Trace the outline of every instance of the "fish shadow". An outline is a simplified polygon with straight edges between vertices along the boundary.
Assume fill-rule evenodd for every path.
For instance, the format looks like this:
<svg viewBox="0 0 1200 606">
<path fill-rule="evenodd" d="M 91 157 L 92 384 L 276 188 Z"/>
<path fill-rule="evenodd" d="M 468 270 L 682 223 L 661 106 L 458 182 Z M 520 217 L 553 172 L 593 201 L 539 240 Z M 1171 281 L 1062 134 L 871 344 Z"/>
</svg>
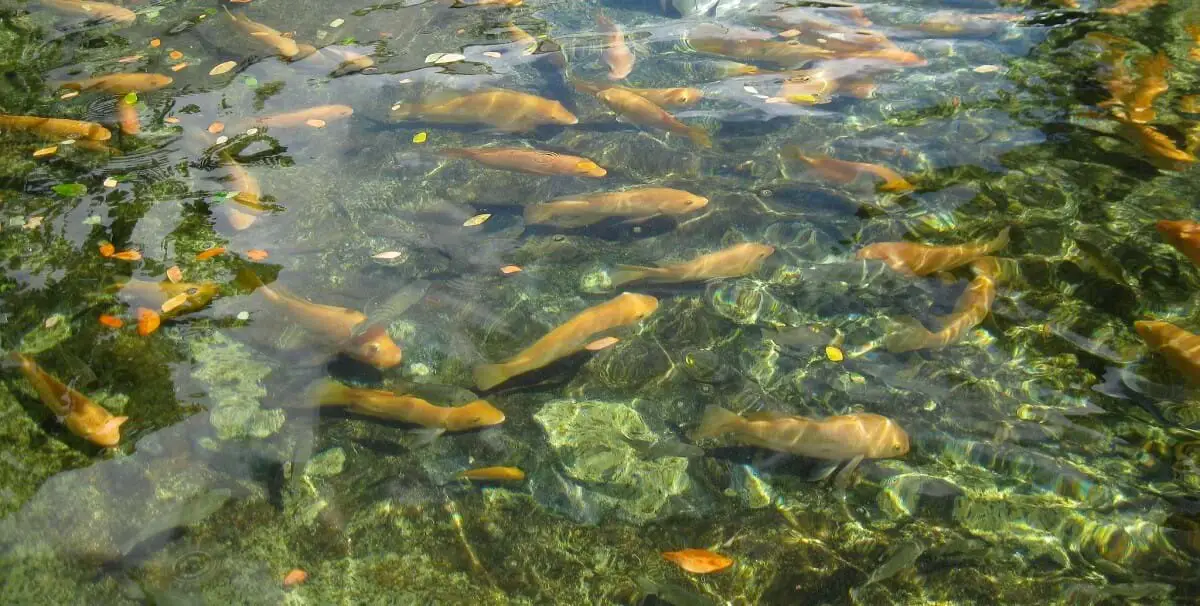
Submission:
<svg viewBox="0 0 1200 606">
<path fill-rule="evenodd" d="M 671 232 L 679 225 L 675 219 L 668 217 L 656 217 L 637 223 L 631 223 L 623 219 L 607 219 L 591 225 L 573 228 L 563 228 L 545 225 L 526 225 L 525 231 L 526 235 L 539 236 L 550 236 L 555 234 L 576 235 L 587 236 L 614 242 L 629 242 L 658 236 Z"/>
</svg>

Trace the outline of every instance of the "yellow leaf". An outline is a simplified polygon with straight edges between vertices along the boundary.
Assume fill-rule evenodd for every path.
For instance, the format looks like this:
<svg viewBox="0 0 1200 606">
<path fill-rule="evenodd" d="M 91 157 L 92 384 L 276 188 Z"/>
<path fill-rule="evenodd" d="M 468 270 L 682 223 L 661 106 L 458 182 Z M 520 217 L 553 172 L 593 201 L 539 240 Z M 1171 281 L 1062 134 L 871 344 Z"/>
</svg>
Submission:
<svg viewBox="0 0 1200 606">
<path fill-rule="evenodd" d="M 492 214 L 484 213 L 472 217 L 465 221 L 463 224 L 464 227 L 471 227 L 480 225 L 490 219 L 491 215 Z"/>
<path fill-rule="evenodd" d="M 428 138 L 428 134 L 423 131 L 413 135 L 412 142 L 416 144 L 420 144 L 426 142 Z"/>
<path fill-rule="evenodd" d="M 217 65 L 210 70 L 209 75 L 215 76 L 223 74 L 228 72 L 235 68 L 238 64 L 234 61 L 228 61 Z"/>
<path fill-rule="evenodd" d="M 209 125 L 207 129 L 209 133 L 216 134 L 222 133 L 225 128 L 225 125 L 219 121 L 215 121 Z"/>
<path fill-rule="evenodd" d="M 149 44 L 150 44 L 151 47 L 156 48 L 160 46 L 161 44 L 161 40 L 157 38 L 151 40 Z"/>
<path fill-rule="evenodd" d="M 825 349 L 825 353 L 827 357 L 830 361 L 836 362 L 840 362 L 844 359 L 844 355 L 842 351 L 838 348 L 834 346 L 827 346 Z"/>
<path fill-rule="evenodd" d="M 507 275 L 517 273 L 523 271 L 521 267 L 514 265 L 507 265 L 500 268 L 501 273 Z"/>
<path fill-rule="evenodd" d="M 58 151 L 58 146 L 49 146 L 49 147 L 38 149 L 33 152 L 33 158 L 39 158 L 46 157 L 54 155 Z"/>
</svg>

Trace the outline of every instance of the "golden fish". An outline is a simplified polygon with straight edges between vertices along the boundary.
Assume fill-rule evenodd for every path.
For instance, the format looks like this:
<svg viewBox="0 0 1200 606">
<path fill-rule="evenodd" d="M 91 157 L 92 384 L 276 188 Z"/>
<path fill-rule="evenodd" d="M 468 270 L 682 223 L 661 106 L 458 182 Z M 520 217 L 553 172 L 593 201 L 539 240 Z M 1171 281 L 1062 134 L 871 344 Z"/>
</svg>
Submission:
<svg viewBox="0 0 1200 606">
<path fill-rule="evenodd" d="M 607 40 L 607 44 L 602 56 L 605 63 L 609 68 L 608 78 L 612 80 L 620 80 L 626 78 L 632 71 L 635 61 L 635 57 L 626 44 L 624 35 L 620 26 L 603 14 L 599 14 L 596 19 Z"/>
<path fill-rule="evenodd" d="M 116 417 L 77 391 L 43 370 L 29 357 L 13 351 L 9 356 L 19 364 L 21 372 L 32 385 L 42 401 L 67 427 L 71 433 L 101 447 L 115 447 L 120 441 L 119 428 L 129 418 L 125 416 Z"/>
<path fill-rule="evenodd" d="M 483 92 L 465 94 L 445 101 L 419 104 L 398 104 L 392 107 L 392 117 L 397 120 L 418 119 L 439 123 L 462 124 L 482 123 L 507 131 L 516 132 L 532 130 L 542 125 L 575 125 L 579 119 L 557 101 L 511 90 L 497 89 Z"/>
<path fill-rule="evenodd" d="M 812 169 L 822 177 L 834 182 L 842 184 L 848 184 L 852 183 L 863 175 L 868 175 L 881 181 L 877 188 L 882 191 L 900 192 L 913 190 L 913 185 L 892 169 L 875 164 L 845 161 L 825 156 L 808 156 L 802 153 L 798 147 L 791 145 L 783 147 L 783 155 L 800 161 Z"/>
<path fill-rule="evenodd" d="M 840 75 L 831 69 L 821 68 L 788 72 L 788 76 L 781 85 L 777 96 L 795 104 L 817 104 L 831 102 L 837 93 L 844 91 L 855 98 L 869 98 L 876 88 L 869 76 L 862 76 L 851 73 Z"/>
<path fill-rule="evenodd" d="M 1119 106 L 1123 119 L 1139 124 L 1145 124 L 1155 119 L 1156 115 L 1153 105 L 1156 98 L 1168 90 L 1168 84 L 1165 76 L 1166 72 L 1171 66 L 1168 56 L 1161 52 L 1154 56 L 1143 60 L 1137 63 L 1138 79 L 1130 80 L 1123 72 L 1123 67 L 1106 84 L 1113 98 L 1099 104 L 1106 107 Z"/>
<path fill-rule="evenodd" d="M 1022 21 L 1024 17 L 1018 14 L 1000 13 L 966 13 L 955 11 L 936 11 L 925 16 L 916 27 L 924 33 L 933 36 L 951 36 L 956 37 L 989 35 L 994 33 L 1005 25 Z"/>
<path fill-rule="evenodd" d="M 902 320 L 902 327 L 884 340 L 887 350 L 896 353 L 924 349 L 938 349 L 958 342 L 973 328 L 981 323 L 989 314 L 996 295 L 995 281 L 985 273 L 974 278 L 956 302 L 953 312 L 942 319 L 940 331 L 931 332 L 912 319 Z"/>
<path fill-rule="evenodd" d="M 526 45 L 536 45 L 537 41 L 533 36 L 515 24 L 510 22 L 501 28 L 507 33 L 514 43 Z"/>
<path fill-rule="evenodd" d="M 317 389 L 317 402 L 319 406 L 329 406 L 346 407 L 350 412 L 382 419 L 414 424 L 440 431 L 459 432 L 497 425 L 505 421 L 505 414 L 485 400 L 476 400 L 460 406 L 442 407 L 417 397 L 380 390 L 356 388 L 328 380 Z"/>
<path fill-rule="evenodd" d="M 843 460 L 861 457 L 869 459 L 899 457 L 909 452 L 909 437 L 901 427 L 892 420 L 877 414 L 859 413 L 815 419 L 772 412 L 756 412 L 743 417 L 718 406 L 709 406 L 705 410 L 701 423 L 693 437 L 697 439 L 732 434 L 738 442 L 772 450 L 827 460 Z"/>
<path fill-rule="evenodd" d="M 1200 336 L 1163 321 L 1137 321 L 1134 326 L 1138 334 L 1151 348 L 1166 358 L 1167 362 L 1193 384 L 1200 384 Z"/>
<path fill-rule="evenodd" d="M 772 40 L 753 39 L 741 40 L 717 37 L 698 37 L 687 40 L 691 47 L 702 52 L 728 57 L 741 61 L 751 61 L 775 64 L 780 67 L 789 68 L 814 59 L 831 59 L 836 55 L 832 50 L 804 44 L 784 42 Z"/>
<path fill-rule="evenodd" d="M 326 122 L 348 118 L 354 113 L 353 108 L 347 105 L 335 104 L 317 106 L 255 118 L 255 123 L 260 126 L 274 128 L 283 128 L 304 126 L 310 120 L 320 120 Z"/>
<path fill-rule="evenodd" d="M 525 480 L 525 475 L 523 471 L 515 467 L 507 467 L 498 466 L 494 467 L 487 467 L 468 470 L 459 473 L 456 477 L 463 479 L 482 481 L 512 481 L 519 482 Z"/>
<path fill-rule="evenodd" d="M 135 135 L 141 132 L 140 123 L 138 113 L 135 106 L 126 102 L 124 98 L 119 97 L 116 102 L 116 111 L 118 123 L 123 134 L 130 135 Z"/>
<path fill-rule="evenodd" d="M 32 133 L 47 139 L 80 139 L 94 141 L 105 141 L 111 139 L 111 132 L 100 124 L 90 122 L 66 119 L 48 118 L 33 116 L 0 115 L 0 130 L 14 130 Z"/>
<path fill-rule="evenodd" d="M 332 58 L 337 62 L 337 66 L 331 73 L 332 76 L 340 76 L 360 72 L 375 65 L 374 60 L 370 57 L 349 49 L 334 47 L 330 46 L 321 50 L 321 53 Z"/>
<path fill-rule="evenodd" d="M 174 80 L 169 76 L 151 73 L 118 73 L 99 76 L 87 79 L 63 82 L 59 83 L 59 87 L 84 92 L 101 92 L 119 95 L 123 95 L 133 92 L 143 93 L 158 90 L 171 84 Z"/>
<path fill-rule="evenodd" d="M 1118 0 L 1118 2 L 1112 6 L 1100 9 L 1101 13 L 1116 15 L 1128 15 L 1141 12 L 1156 5 L 1164 3 L 1167 0 Z"/>
<path fill-rule="evenodd" d="M 377 325 L 366 326 L 367 317 L 359 311 L 333 306 L 313 303 L 266 286 L 251 270 L 243 269 L 238 276 L 238 281 L 247 287 L 261 291 L 266 299 L 297 323 L 328 346 L 335 348 L 352 357 L 381 369 L 397 366 L 402 360 L 402 350 L 388 335 L 385 327 Z"/>
<path fill-rule="evenodd" d="M 1116 133 L 1129 141 L 1138 145 L 1147 156 L 1150 163 L 1161 169 L 1175 171 L 1182 171 L 1190 164 L 1196 162 L 1196 156 L 1187 151 L 1180 149 L 1172 139 L 1154 127 L 1118 118 L 1120 125 Z"/>
<path fill-rule="evenodd" d="M 148 304 L 158 310 L 163 303 L 180 295 L 186 295 L 186 300 L 180 305 L 162 313 L 163 317 L 170 318 L 198 311 L 206 307 L 219 292 L 219 286 L 212 282 L 202 282 L 198 283 L 162 281 L 158 282 L 130 279 L 115 286 L 123 294 L 134 298 L 140 302 Z"/>
<path fill-rule="evenodd" d="M 636 125 L 651 128 L 658 128 L 671 132 L 688 136 L 696 145 L 707 148 L 712 146 L 711 138 L 703 129 L 686 125 L 656 104 L 626 89 L 608 88 L 597 94 L 598 99 L 623 118 Z"/>
<path fill-rule="evenodd" d="M 681 190 L 658 187 L 639 187 L 621 191 L 588 194 L 527 206 L 523 212 L 527 224 L 545 224 L 563 227 L 578 227 L 590 225 L 610 217 L 628 217 L 645 220 L 662 215 L 676 215 L 695 211 L 705 207 L 709 199 Z"/>
<path fill-rule="evenodd" d="M 1200 224 L 1194 221 L 1184 220 L 1175 221 L 1167 220 L 1161 220 L 1156 223 L 1156 229 L 1169 244 L 1185 255 L 1198 265 L 1200 265 Z"/>
<path fill-rule="evenodd" d="M 596 94 L 606 89 L 613 88 L 629 91 L 646 99 L 659 106 L 689 107 L 699 102 L 703 97 L 703 90 L 689 87 L 663 88 L 637 88 L 598 84 L 576 81 L 575 85 L 577 90 L 591 94 Z"/>
<path fill-rule="evenodd" d="M 475 382 L 479 389 L 488 390 L 514 377 L 546 366 L 555 361 L 580 351 L 600 333 L 619 327 L 633 324 L 655 311 L 658 305 L 657 299 L 650 296 L 631 293 L 623 293 L 610 300 L 586 309 L 552 330 L 529 347 L 502 363 L 478 365 L 473 371 Z"/>
<path fill-rule="evenodd" d="M 255 40 L 277 51 L 282 57 L 290 59 L 300 54 L 300 48 L 294 40 L 285 36 L 281 32 L 263 24 L 255 22 L 244 15 L 235 15 L 226 9 L 226 13 L 235 26 Z"/>
<path fill-rule="evenodd" d="M 41 5 L 64 13 L 83 16 L 100 21 L 127 24 L 133 23 L 136 19 L 136 14 L 131 10 L 109 3 L 84 0 L 40 0 Z"/>
<path fill-rule="evenodd" d="M 1196 61 L 1200 61 L 1200 25 L 1188 25 L 1186 28 L 1187 33 L 1193 38 L 1193 45 L 1189 52 L 1189 59 Z"/>
<path fill-rule="evenodd" d="M 490 167 L 539 175 L 555 176 L 559 175 L 600 178 L 606 175 L 607 171 L 592 161 L 581 157 L 526 148 L 482 147 L 480 148 L 442 148 L 439 152 L 446 156 L 470 159 Z"/>
<path fill-rule="evenodd" d="M 741 243 L 716 252 L 702 255 L 686 262 L 660 267 L 647 267 L 620 265 L 612 276 L 612 282 L 614 287 L 637 281 L 647 281 L 657 283 L 678 283 L 723 278 L 740 277 L 754 273 L 775 250 L 773 246 L 756 243 Z"/>
<path fill-rule="evenodd" d="M 261 190 L 257 181 L 241 164 L 237 162 L 228 154 L 222 154 L 229 168 L 230 184 L 237 193 L 231 200 L 258 213 L 266 209 L 261 203 Z M 227 218 L 234 229 L 240 231 L 248 228 L 257 221 L 257 215 L 231 206 L 224 207 Z"/>
<path fill-rule="evenodd" d="M 908 275 L 925 276 L 936 272 L 952 270 L 1002 249 L 1008 245 L 1010 228 L 1004 228 L 996 238 L 984 243 L 947 246 L 935 246 L 904 242 L 886 242 L 871 244 L 859 250 L 856 256 L 860 259 L 876 259 L 882 261 L 894 270 Z"/>
</svg>

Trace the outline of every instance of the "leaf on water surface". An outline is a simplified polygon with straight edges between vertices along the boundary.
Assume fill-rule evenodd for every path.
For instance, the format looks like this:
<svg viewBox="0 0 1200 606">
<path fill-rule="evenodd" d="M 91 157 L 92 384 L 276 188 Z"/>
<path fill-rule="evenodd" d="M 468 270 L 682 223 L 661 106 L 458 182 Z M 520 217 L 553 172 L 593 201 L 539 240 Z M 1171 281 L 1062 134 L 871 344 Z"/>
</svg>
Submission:
<svg viewBox="0 0 1200 606">
<path fill-rule="evenodd" d="M 112 258 L 125 261 L 137 261 L 143 259 L 142 255 L 139 251 L 130 249 L 118 252 L 112 255 Z"/>
<path fill-rule="evenodd" d="M 490 219 L 491 215 L 492 214 L 484 213 L 472 217 L 466 220 L 463 224 L 464 227 L 471 227 L 480 225 Z"/>
<path fill-rule="evenodd" d="M 107 258 L 112 257 L 115 252 L 115 246 L 108 242 L 102 242 L 99 246 L 99 252 L 101 256 Z"/>
<path fill-rule="evenodd" d="M 134 92 L 128 92 L 122 99 L 123 102 L 128 105 L 135 105 L 138 100 L 138 95 Z"/>
<path fill-rule="evenodd" d="M 155 39 L 150 40 L 149 45 L 154 48 L 158 48 L 161 44 L 161 40 L 157 38 L 153 38 Z"/>
<path fill-rule="evenodd" d="M 373 255 L 372 258 L 382 260 L 389 260 L 394 259 L 399 257 L 403 254 L 397 251 L 386 251 Z"/>
<path fill-rule="evenodd" d="M 260 249 L 251 249 L 246 252 L 246 257 L 253 261 L 259 262 L 264 260 L 268 258 L 269 254 L 266 250 Z"/>
<path fill-rule="evenodd" d="M 138 308 L 136 313 L 138 321 L 137 331 L 140 336 L 146 336 L 156 331 L 159 327 L 161 323 L 161 319 L 159 314 L 153 310 L 145 308 Z"/>
<path fill-rule="evenodd" d="M 507 265 L 500 268 L 501 273 L 507 275 L 522 272 L 522 268 L 516 265 Z"/>
<path fill-rule="evenodd" d="M 113 188 L 117 187 L 118 183 L 116 179 L 112 177 L 107 177 L 103 182 L 103 186 L 107 188 Z"/>
<path fill-rule="evenodd" d="M 124 323 L 121 319 L 115 316 L 106 314 L 101 314 L 98 318 L 99 323 L 104 326 L 115 329 L 123 327 Z"/>
<path fill-rule="evenodd" d="M 171 66 L 171 70 L 174 71 L 179 71 L 187 67 L 189 63 L 183 62 Z"/>
<path fill-rule="evenodd" d="M 58 147 L 59 146 L 55 145 L 35 150 L 32 154 L 34 158 L 39 158 L 51 156 L 57 153 Z"/>
<path fill-rule="evenodd" d="M 843 353 L 838 347 L 832 346 L 826 346 L 825 351 L 826 357 L 831 361 L 835 362 L 839 362 L 843 361 L 844 357 Z"/>
<path fill-rule="evenodd" d="M 217 65 L 210 70 L 209 75 L 214 76 L 223 74 L 229 72 L 237 66 L 237 62 L 233 61 L 227 61 Z"/>
<path fill-rule="evenodd" d="M 421 144 L 426 142 L 428 138 L 428 134 L 423 131 L 415 134 L 412 139 L 412 142 L 416 144 Z"/>
<path fill-rule="evenodd" d="M 174 60 L 178 60 L 183 57 L 183 53 L 177 50 L 172 50 L 168 55 L 170 59 Z"/>
<path fill-rule="evenodd" d="M 225 129 L 225 125 L 219 121 L 215 121 L 207 127 L 207 131 L 213 134 L 217 134 L 221 133 Z"/>
<path fill-rule="evenodd" d="M 172 266 L 166 270 L 166 275 L 169 281 L 173 283 L 177 283 L 181 281 L 183 277 L 182 270 L 177 266 Z"/>
<path fill-rule="evenodd" d="M 718 553 L 703 549 L 686 549 L 672 552 L 663 552 L 662 557 L 676 564 L 686 571 L 698 574 L 704 574 L 716 572 L 726 569 L 733 564 L 733 560 Z"/>
<path fill-rule="evenodd" d="M 87 189 L 85 185 L 78 183 L 67 183 L 63 184 L 59 184 L 52 187 L 53 192 L 65 197 L 74 197 L 81 196 L 87 193 Z"/>
<path fill-rule="evenodd" d="M 206 260 L 222 254 L 227 250 L 223 247 L 218 246 L 203 251 L 197 254 L 195 258 L 197 260 Z"/>
</svg>

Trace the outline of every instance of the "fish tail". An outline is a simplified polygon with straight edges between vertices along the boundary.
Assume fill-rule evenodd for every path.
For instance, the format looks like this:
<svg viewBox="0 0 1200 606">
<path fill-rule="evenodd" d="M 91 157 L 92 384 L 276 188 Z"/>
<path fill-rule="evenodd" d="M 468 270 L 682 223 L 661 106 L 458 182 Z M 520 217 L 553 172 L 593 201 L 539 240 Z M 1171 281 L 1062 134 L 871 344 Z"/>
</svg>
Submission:
<svg viewBox="0 0 1200 606">
<path fill-rule="evenodd" d="M 525 207 L 523 212 L 524 218 L 527 224 L 538 224 L 547 223 L 552 220 L 554 215 L 553 210 L 550 206 L 543 204 L 535 204 Z"/>
<path fill-rule="evenodd" d="M 692 142 L 698 146 L 706 149 L 712 147 L 712 139 L 708 132 L 702 128 L 698 127 L 690 127 L 687 132 L 688 135 Z"/>
<path fill-rule="evenodd" d="M 509 378 L 506 365 L 502 364 L 484 364 L 476 366 L 473 370 L 473 374 L 476 385 L 481 390 L 486 391 L 504 382 Z"/>
<path fill-rule="evenodd" d="M 1004 228 L 993 240 L 988 243 L 987 248 L 988 253 L 996 252 L 1006 247 L 1010 241 L 1010 234 L 1011 226 Z"/>
<path fill-rule="evenodd" d="M 929 347 L 934 340 L 934 335 L 919 322 L 912 317 L 901 317 L 894 320 L 897 325 L 896 329 L 885 337 L 884 344 L 887 350 L 894 353 L 898 353 L 917 350 Z"/>
<path fill-rule="evenodd" d="M 611 278 L 613 287 L 618 287 L 631 282 L 641 280 L 653 274 L 659 268 L 628 265 L 617 265 L 616 270 L 612 273 Z"/>
<path fill-rule="evenodd" d="M 698 427 L 692 435 L 692 439 L 699 439 L 719 436 L 731 432 L 744 421 L 741 416 L 719 406 L 711 405 L 706 407 L 701 421 Z"/>
<path fill-rule="evenodd" d="M 243 267 L 238 272 L 234 280 L 235 285 L 241 288 L 248 290 L 252 292 L 257 289 L 265 287 L 264 282 L 254 271 L 247 267 Z"/>
</svg>

